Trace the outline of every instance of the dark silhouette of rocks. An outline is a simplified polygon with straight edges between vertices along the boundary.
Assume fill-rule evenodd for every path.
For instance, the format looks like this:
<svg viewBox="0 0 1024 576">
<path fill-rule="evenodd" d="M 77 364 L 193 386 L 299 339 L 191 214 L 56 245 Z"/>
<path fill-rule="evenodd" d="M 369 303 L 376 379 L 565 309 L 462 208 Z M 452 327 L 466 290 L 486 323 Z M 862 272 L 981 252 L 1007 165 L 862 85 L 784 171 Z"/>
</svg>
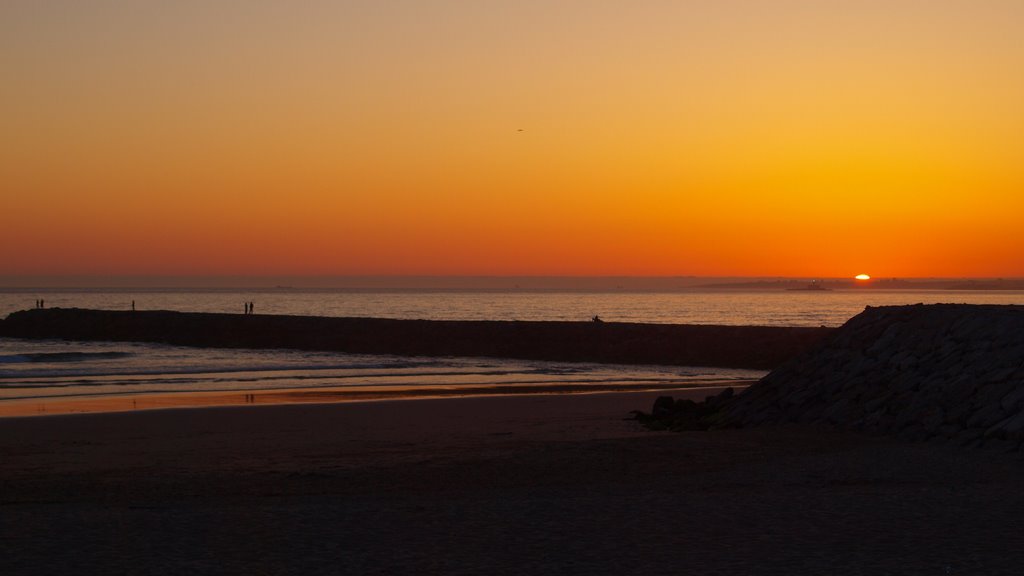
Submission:
<svg viewBox="0 0 1024 576">
<path fill-rule="evenodd" d="M 441 321 L 195 313 L 160 311 L 106 311 L 57 308 L 16 312 L 0 323 L 0 335 L 11 337 L 153 342 L 202 347 L 253 348 L 279 348 L 360 353 L 435 356 L 479 356 L 564 361 L 758 368 L 771 369 L 813 345 L 835 329 L 809 328 L 650 324 L 600 322 Z"/>
<path fill-rule="evenodd" d="M 725 415 L 723 408 L 729 404 L 734 397 L 734 388 L 727 388 L 717 395 L 709 396 L 702 402 L 697 402 L 687 399 L 675 399 L 671 396 L 661 396 L 656 399 L 650 413 L 639 411 L 632 411 L 633 418 L 651 430 L 690 431 L 706 430 L 723 425 Z"/>
<path fill-rule="evenodd" d="M 791 423 L 809 423 L 880 434 L 895 435 L 912 440 L 947 439 L 966 445 L 991 445 L 1018 450 L 1024 440 L 1024 306 L 1013 306 L 941 304 L 868 308 L 807 352 L 783 364 L 724 407 L 723 423 L 738 426 Z"/>
</svg>

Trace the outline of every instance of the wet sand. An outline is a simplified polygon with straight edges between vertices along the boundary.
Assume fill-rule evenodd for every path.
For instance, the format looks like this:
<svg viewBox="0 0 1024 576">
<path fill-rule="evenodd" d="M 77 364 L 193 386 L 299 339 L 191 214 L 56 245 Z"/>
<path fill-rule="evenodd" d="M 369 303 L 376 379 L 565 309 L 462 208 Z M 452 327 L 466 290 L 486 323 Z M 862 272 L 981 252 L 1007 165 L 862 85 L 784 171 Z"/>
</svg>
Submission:
<svg viewBox="0 0 1024 576">
<path fill-rule="evenodd" d="M 319 403 L 356 402 L 391 400 L 466 397 L 559 394 L 591 394 L 598 393 L 659 391 L 664 394 L 672 394 L 682 390 L 719 390 L 723 386 L 743 389 L 756 381 L 727 380 L 723 381 L 706 381 L 695 385 L 636 383 L 563 384 L 503 384 L 468 386 L 445 386 L 429 385 L 420 387 L 404 385 L 376 386 L 350 386 L 191 392 L 121 394 L 106 394 L 90 396 L 64 396 L 31 398 L 0 401 L 0 417 L 43 416 L 66 414 L 102 413 L 183 408 L 205 408 L 223 406 L 241 406 Z"/>
<path fill-rule="evenodd" d="M 1017 574 L 1024 560 L 1019 521 L 1024 515 L 1024 464 L 1007 454 L 792 427 L 670 434 L 649 432 L 622 418 L 631 409 L 648 409 L 658 392 L 442 399 L 186 409 L 0 419 L 0 574 L 874 574 Z"/>
</svg>

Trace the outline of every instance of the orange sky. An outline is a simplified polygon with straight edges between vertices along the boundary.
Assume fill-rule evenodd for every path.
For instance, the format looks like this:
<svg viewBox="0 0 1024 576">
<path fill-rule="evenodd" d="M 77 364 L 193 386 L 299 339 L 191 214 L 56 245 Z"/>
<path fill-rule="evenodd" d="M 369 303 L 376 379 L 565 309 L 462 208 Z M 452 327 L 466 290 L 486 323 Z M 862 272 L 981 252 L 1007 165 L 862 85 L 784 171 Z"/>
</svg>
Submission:
<svg viewBox="0 0 1024 576">
<path fill-rule="evenodd" d="M 1024 276 L 1024 41 L 1024 3 L 1013 1 L 538 1 L 203 2 L 8 2 L 0 6 L 0 275 L 37 274 L 784 275 L 817 277 Z"/>
</svg>

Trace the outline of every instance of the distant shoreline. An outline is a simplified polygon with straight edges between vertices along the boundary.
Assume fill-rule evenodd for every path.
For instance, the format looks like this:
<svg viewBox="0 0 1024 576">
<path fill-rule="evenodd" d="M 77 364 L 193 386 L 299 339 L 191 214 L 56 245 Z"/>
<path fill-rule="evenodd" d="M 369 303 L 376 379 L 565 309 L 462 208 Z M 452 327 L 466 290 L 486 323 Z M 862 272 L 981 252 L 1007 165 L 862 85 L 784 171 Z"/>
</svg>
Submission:
<svg viewBox="0 0 1024 576">
<path fill-rule="evenodd" d="M 163 311 L 111 311 L 54 308 L 17 311 L 0 322 L 0 336 L 20 338 L 150 342 L 199 347 L 240 348 L 271 348 L 417 356 L 474 356 L 557 361 L 770 369 L 805 350 L 832 332 L 833 328 L 648 324 L 607 322 L 398 320 L 394 319 L 190 313 Z"/>
</svg>

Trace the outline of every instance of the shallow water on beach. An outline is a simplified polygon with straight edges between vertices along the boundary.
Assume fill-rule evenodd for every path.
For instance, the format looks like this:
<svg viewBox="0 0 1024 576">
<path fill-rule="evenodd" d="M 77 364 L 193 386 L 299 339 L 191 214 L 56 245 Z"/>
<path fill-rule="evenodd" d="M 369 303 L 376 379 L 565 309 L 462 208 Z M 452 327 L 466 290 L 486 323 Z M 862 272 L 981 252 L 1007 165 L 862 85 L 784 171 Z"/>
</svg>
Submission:
<svg viewBox="0 0 1024 576">
<path fill-rule="evenodd" d="M 71 307 L 127 311 L 134 301 L 137 309 L 229 313 L 242 313 L 244 302 L 254 302 L 256 314 L 270 314 L 446 320 L 531 320 L 586 321 L 596 315 L 607 321 L 622 322 L 786 326 L 839 326 L 868 306 L 934 303 L 1024 304 L 1024 291 L 928 291 L 840 290 L 816 292 L 783 291 L 585 292 L 501 291 L 363 291 L 341 290 L 181 290 L 143 291 L 84 289 L 80 290 L 42 291 L 8 289 L 0 292 L 0 318 L 15 311 L 34 307 L 36 299 L 44 299 L 46 307 Z"/>
<path fill-rule="evenodd" d="M 593 387 L 630 385 L 639 387 L 692 386 L 706 383 L 757 379 L 764 375 L 763 371 L 738 369 L 653 366 L 632 366 L 476 358 L 436 358 L 385 356 L 285 350 L 206 349 L 137 343 L 47 341 L 0 339 L 0 400 L 141 393 L 194 392 L 342 387 L 351 388 L 378 388 L 455 389 L 520 385 L 541 387 L 552 384 Z"/>
</svg>

